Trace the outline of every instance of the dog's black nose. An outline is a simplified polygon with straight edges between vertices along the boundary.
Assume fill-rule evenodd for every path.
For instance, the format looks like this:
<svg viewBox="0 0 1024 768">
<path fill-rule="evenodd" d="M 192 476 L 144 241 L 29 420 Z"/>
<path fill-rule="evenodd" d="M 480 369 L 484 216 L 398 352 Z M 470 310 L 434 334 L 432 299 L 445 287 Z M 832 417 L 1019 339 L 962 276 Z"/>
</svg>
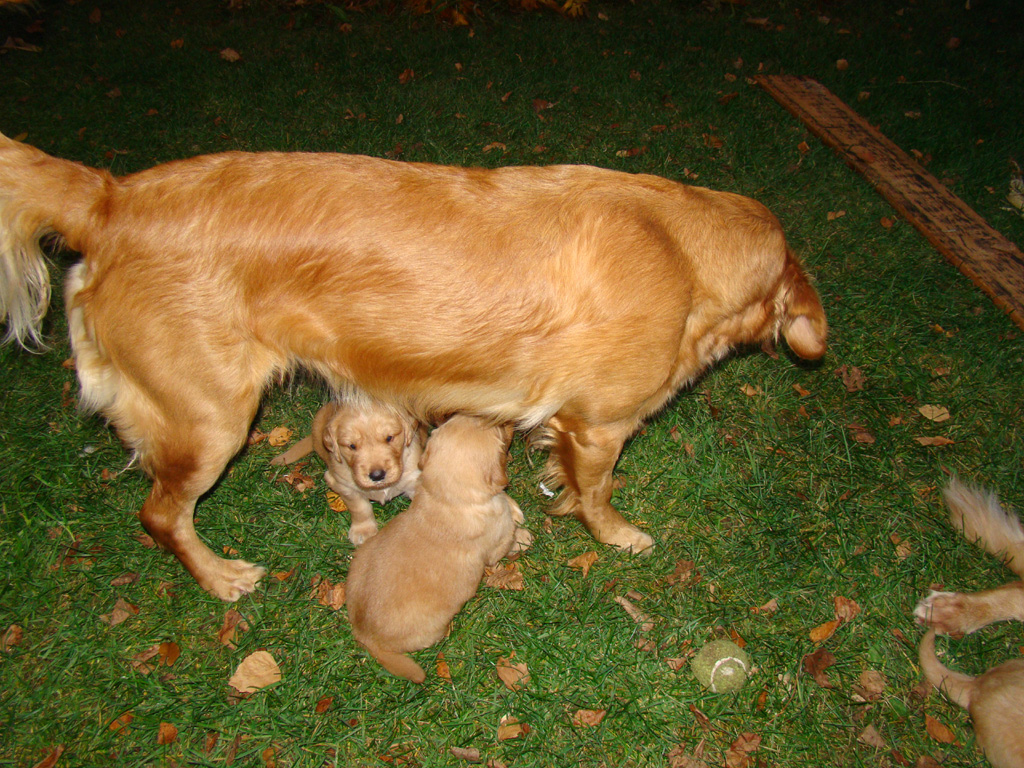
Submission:
<svg viewBox="0 0 1024 768">
<path fill-rule="evenodd" d="M 369 474 L 369 478 L 374 482 L 380 482 L 385 479 L 387 474 L 386 470 L 382 469 L 373 469 Z"/>
</svg>

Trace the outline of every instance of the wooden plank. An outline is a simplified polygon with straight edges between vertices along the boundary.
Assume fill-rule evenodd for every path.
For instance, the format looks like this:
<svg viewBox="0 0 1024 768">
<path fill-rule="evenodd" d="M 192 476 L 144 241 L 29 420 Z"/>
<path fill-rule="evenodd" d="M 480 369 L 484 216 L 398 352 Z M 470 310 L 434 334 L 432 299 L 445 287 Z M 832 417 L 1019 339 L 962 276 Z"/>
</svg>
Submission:
<svg viewBox="0 0 1024 768">
<path fill-rule="evenodd" d="M 756 79 L 780 104 L 807 126 L 810 131 L 839 154 L 850 167 L 862 174 L 899 213 L 917 228 L 932 245 L 1007 312 L 1014 323 L 1024 330 L 1024 254 L 926 170 L 822 85 L 813 79 L 793 76 L 761 76 Z"/>
</svg>

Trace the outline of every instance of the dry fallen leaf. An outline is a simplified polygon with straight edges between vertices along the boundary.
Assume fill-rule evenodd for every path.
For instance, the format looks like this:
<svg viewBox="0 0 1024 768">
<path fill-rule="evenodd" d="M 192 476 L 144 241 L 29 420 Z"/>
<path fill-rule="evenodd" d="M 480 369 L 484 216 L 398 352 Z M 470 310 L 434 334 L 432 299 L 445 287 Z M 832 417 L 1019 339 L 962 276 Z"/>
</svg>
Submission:
<svg viewBox="0 0 1024 768">
<path fill-rule="evenodd" d="M 122 734 L 126 731 L 134 716 L 131 711 L 126 711 L 113 720 L 108 727 L 110 731 Z"/>
<path fill-rule="evenodd" d="M 341 513 L 349 510 L 342 497 L 335 492 L 328 489 L 326 496 L 328 507 L 333 511 Z"/>
<path fill-rule="evenodd" d="M 525 587 L 524 578 L 516 562 L 504 562 L 506 563 L 485 570 L 484 584 L 489 587 L 500 589 L 522 591 Z"/>
<path fill-rule="evenodd" d="M 876 440 L 873 434 L 865 427 L 858 423 L 848 424 L 846 429 L 850 430 L 850 435 L 854 442 L 869 445 L 875 444 Z"/>
<path fill-rule="evenodd" d="M 332 583 L 329 579 L 322 578 L 319 576 L 314 576 L 312 580 L 312 589 L 310 595 L 311 599 L 315 599 L 322 605 L 330 608 L 337 611 L 345 605 L 345 582 Z"/>
<path fill-rule="evenodd" d="M 510 658 L 500 657 L 497 662 L 497 675 L 502 682 L 509 690 L 518 691 L 529 682 L 530 677 L 527 664 L 522 662 L 518 663 L 514 663 Z"/>
<path fill-rule="evenodd" d="M 173 724 L 166 722 L 160 722 L 158 730 L 157 743 L 160 745 L 165 745 L 173 743 L 177 739 L 178 733 L 178 729 Z"/>
<path fill-rule="evenodd" d="M 931 738 L 938 742 L 946 744 L 957 744 L 957 740 L 951 729 L 943 723 L 927 714 L 926 713 L 925 718 L 926 731 Z"/>
<path fill-rule="evenodd" d="M 572 722 L 574 726 L 581 727 L 594 727 L 600 724 L 606 715 L 606 710 L 579 709 L 572 715 Z"/>
<path fill-rule="evenodd" d="M 626 598 L 621 596 L 617 596 L 614 601 L 621 605 L 624 609 L 636 623 L 640 625 L 641 630 L 645 632 L 650 631 L 654 626 L 653 620 L 645 613 L 635 606 L 633 602 Z"/>
<path fill-rule="evenodd" d="M 436 659 L 435 666 L 435 670 L 438 677 L 451 682 L 452 679 L 450 667 L 445 658 L 443 652 L 439 652 Z"/>
<path fill-rule="evenodd" d="M 762 393 L 762 390 L 759 388 L 749 384 L 745 384 L 740 387 L 740 391 L 744 394 L 749 397 L 753 397 L 758 395 Z"/>
<path fill-rule="evenodd" d="M 520 722 L 514 717 L 507 715 L 501 718 L 497 731 L 497 737 L 499 741 L 503 741 L 518 738 L 526 735 L 529 731 L 529 726 Z"/>
<path fill-rule="evenodd" d="M 860 367 L 843 365 L 835 371 L 840 377 L 845 387 L 848 392 L 854 392 L 863 390 L 866 385 L 866 377 Z"/>
<path fill-rule="evenodd" d="M 859 677 L 858 684 L 854 686 L 854 700 L 861 702 L 876 701 L 880 700 L 887 684 L 886 678 L 879 672 L 871 669 L 862 671 Z"/>
<path fill-rule="evenodd" d="M 834 686 L 825 671 L 831 666 L 836 663 L 836 658 L 830 651 L 820 648 L 809 655 L 804 656 L 803 661 L 804 670 L 810 675 L 820 687 L 831 690 Z"/>
<path fill-rule="evenodd" d="M 592 566 L 599 558 L 597 551 L 588 551 L 567 561 L 567 566 L 581 570 L 584 577 L 588 575 L 589 571 Z"/>
<path fill-rule="evenodd" d="M 747 732 L 742 734 L 730 745 L 725 754 L 725 765 L 729 768 L 746 768 L 751 764 L 753 752 L 757 751 L 761 742 L 761 736 Z"/>
<path fill-rule="evenodd" d="M 331 707 L 334 697 L 325 696 L 318 700 L 315 706 L 315 712 L 318 714 L 322 714 L 328 711 Z"/>
<path fill-rule="evenodd" d="M 951 445 L 955 443 L 955 440 L 940 436 L 936 436 L 932 437 L 918 437 L 914 438 L 915 442 L 926 447 L 938 447 Z"/>
<path fill-rule="evenodd" d="M 281 678 L 280 668 L 270 653 L 266 651 L 257 651 L 247 656 L 238 666 L 228 682 L 230 686 L 240 693 L 252 693 L 274 683 L 279 682 Z"/>
<path fill-rule="evenodd" d="M 242 615 L 236 609 L 229 609 L 226 613 L 221 627 L 217 635 L 218 639 L 221 644 L 233 649 L 236 648 L 235 641 L 239 632 L 248 630 L 249 626 Z"/>
<path fill-rule="evenodd" d="M 751 611 L 756 614 L 774 615 L 778 610 L 778 602 L 776 598 L 773 598 L 763 605 L 758 607 L 751 608 Z"/>
<path fill-rule="evenodd" d="M 449 750 L 453 757 L 457 759 L 472 763 L 476 763 L 481 761 L 481 754 L 478 748 L 471 748 L 451 747 Z"/>
<path fill-rule="evenodd" d="M 702 759 L 704 755 L 706 742 L 703 738 L 694 749 L 691 753 L 686 751 L 686 746 L 682 744 L 672 750 L 668 754 L 669 764 L 669 768 L 709 768 L 708 764 Z"/>
<path fill-rule="evenodd" d="M 887 749 L 888 746 L 875 726 L 873 724 L 867 726 L 858 737 L 858 741 L 868 746 L 874 747 L 878 749 Z"/>
<path fill-rule="evenodd" d="M 236 63 L 242 59 L 241 55 L 235 50 L 231 48 L 225 48 L 220 51 L 220 57 L 221 59 L 230 63 Z"/>
<path fill-rule="evenodd" d="M 285 426 L 279 426 L 274 428 L 267 435 L 266 439 L 269 444 L 274 447 L 281 447 L 287 444 L 291 439 L 294 431 Z"/>
<path fill-rule="evenodd" d="M 845 210 L 841 210 L 837 211 L 829 211 L 827 214 L 827 221 L 833 221 L 843 217 L 847 214 Z"/>
<path fill-rule="evenodd" d="M 942 406 L 930 405 L 923 405 L 917 409 L 925 418 L 937 423 L 946 421 L 950 418 L 950 414 L 947 408 Z"/>
<path fill-rule="evenodd" d="M 118 598 L 113 609 L 110 613 L 101 615 L 100 620 L 108 624 L 112 627 L 118 625 L 130 617 L 139 613 L 138 608 L 122 598 Z"/>
<path fill-rule="evenodd" d="M 51 750 L 47 756 L 33 766 L 32 768 L 54 768 L 59 759 L 66 749 L 64 745 L 58 745 Z"/>
<path fill-rule="evenodd" d="M 850 621 L 858 615 L 861 611 L 861 607 L 854 600 L 840 596 L 834 596 L 834 606 L 836 618 L 843 623 Z"/>
<path fill-rule="evenodd" d="M 23 638 L 23 630 L 19 625 L 11 623 L 0 638 L 0 650 L 4 653 L 8 653 L 12 651 L 14 647 L 20 644 Z"/>
</svg>

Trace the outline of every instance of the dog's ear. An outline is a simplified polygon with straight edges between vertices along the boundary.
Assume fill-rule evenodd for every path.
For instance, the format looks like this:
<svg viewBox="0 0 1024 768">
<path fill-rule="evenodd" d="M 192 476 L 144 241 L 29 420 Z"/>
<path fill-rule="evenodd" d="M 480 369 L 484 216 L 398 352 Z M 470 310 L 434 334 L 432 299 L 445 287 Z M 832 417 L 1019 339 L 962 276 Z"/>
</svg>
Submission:
<svg viewBox="0 0 1024 768">
<path fill-rule="evenodd" d="M 333 454 L 335 453 L 335 449 L 337 444 L 332 430 L 330 428 L 323 430 L 322 440 L 327 451 Z"/>
<path fill-rule="evenodd" d="M 782 285 L 782 301 L 784 314 L 781 325 L 782 334 L 791 350 L 802 359 L 815 360 L 823 356 L 825 352 L 828 326 L 820 300 L 814 288 L 808 281 L 795 256 L 791 253 L 787 253 L 787 263 Z"/>
<path fill-rule="evenodd" d="M 507 473 L 506 458 L 503 453 L 493 461 L 487 472 L 486 481 L 489 487 L 495 494 L 499 493 L 505 489 L 509 481 Z"/>
</svg>

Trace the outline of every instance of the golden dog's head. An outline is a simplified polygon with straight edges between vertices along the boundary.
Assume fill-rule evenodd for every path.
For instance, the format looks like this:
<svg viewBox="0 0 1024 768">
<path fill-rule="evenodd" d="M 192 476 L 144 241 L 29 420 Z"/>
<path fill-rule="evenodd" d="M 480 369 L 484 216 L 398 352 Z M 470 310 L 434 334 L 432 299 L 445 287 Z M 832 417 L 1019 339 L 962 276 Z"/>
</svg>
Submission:
<svg viewBox="0 0 1024 768">
<path fill-rule="evenodd" d="M 422 470 L 421 484 L 428 492 L 451 501 L 480 502 L 501 493 L 508 483 L 507 469 L 508 449 L 513 431 L 510 425 L 495 425 L 491 422 L 470 416 L 454 415 L 432 433 L 420 462 Z"/>
<path fill-rule="evenodd" d="M 344 462 L 351 470 L 354 482 L 361 488 L 369 491 L 387 488 L 400 481 L 404 471 L 404 452 L 414 439 L 416 426 L 412 419 L 382 404 L 373 401 L 339 405 L 324 430 L 323 443 L 338 462 Z"/>
</svg>

